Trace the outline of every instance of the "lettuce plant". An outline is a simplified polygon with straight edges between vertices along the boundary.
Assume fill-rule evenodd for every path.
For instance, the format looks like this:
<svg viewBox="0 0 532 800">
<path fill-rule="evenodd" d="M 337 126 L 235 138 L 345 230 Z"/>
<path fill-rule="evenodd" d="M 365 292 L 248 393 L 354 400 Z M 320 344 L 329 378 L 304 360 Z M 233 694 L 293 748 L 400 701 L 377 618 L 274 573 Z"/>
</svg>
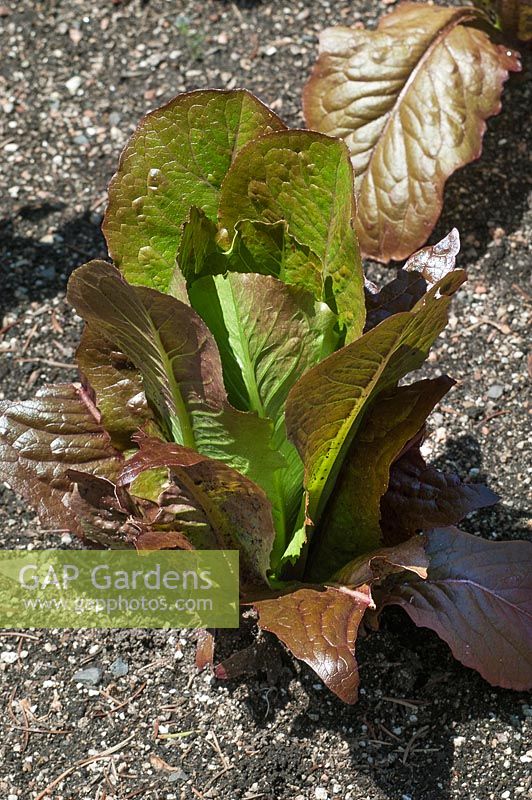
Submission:
<svg viewBox="0 0 532 800">
<path fill-rule="evenodd" d="M 450 301 L 467 276 L 454 265 L 460 244 L 457 232 L 414 255 L 391 282 L 379 289 L 364 280 L 356 235 L 352 166 L 345 143 L 319 133 L 289 129 L 246 91 L 202 91 L 181 95 L 143 119 L 123 153 L 110 189 L 104 230 L 114 264 L 94 260 L 73 272 L 67 297 L 86 324 L 77 353 L 81 382 L 45 387 L 33 399 L 0 406 L 0 476 L 37 508 L 45 523 L 72 530 L 95 547 L 153 549 L 226 548 L 239 550 L 242 605 L 254 608 L 260 627 L 275 634 L 296 656 L 309 664 L 341 699 L 354 703 L 359 683 L 354 644 L 361 621 L 390 603 L 401 605 L 416 623 L 434 629 L 450 646 L 457 658 L 495 684 L 522 690 L 531 684 L 531 546 L 525 542 L 487 542 L 453 527 L 469 512 L 498 500 L 486 486 L 465 483 L 426 464 L 421 451 L 428 414 L 454 383 L 445 376 L 407 382 L 403 379 L 422 366 L 432 344 L 446 324 Z M 221 664 L 217 674 L 230 673 L 230 666 Z"/>
<path fill-rule="evenodd" d="M 509 73 L 521 70 L 519 54 L 499 43 L 500 37 L 487 12 L 471 6 L 455 7 L 405 2 L 381 19 L 376 31 L 333 26 L 320 34 L 320 55 L 304 91 L 303 104 L 307 126 L 344 140 L 348 145 L 356 176 L 356 189 L 360 201 L 356 227 L 363 254 L 383 262 L 407 257 L 427 240 L 441 212 L 445 181 L 458 168 L 480 156 L 486 119 L 500 111 L 502 87 Z M 497 11 L 499 23 L 512 35 L 530 36 L 530 0 L 478 0 L 484 6 Z"/>
</svg>

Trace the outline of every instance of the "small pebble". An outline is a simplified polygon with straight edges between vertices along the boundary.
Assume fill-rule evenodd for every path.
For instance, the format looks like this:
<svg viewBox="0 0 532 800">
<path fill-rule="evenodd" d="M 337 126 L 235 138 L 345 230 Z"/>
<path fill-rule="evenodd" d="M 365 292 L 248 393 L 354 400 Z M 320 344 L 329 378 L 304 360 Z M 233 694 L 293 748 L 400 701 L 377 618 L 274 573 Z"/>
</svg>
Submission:
<svg viewBox="0 0 532 800">
<path fill-rule="evenodd" d="M 82 78 L 79 76 L 72 76 L 67 82 L 66 80 L 65 86 L 71 95 L 75 95 L 82 83 Z"/>
<path fill-rule="evenodd" d="M 128 674 L 129 670 L 129 665 L 120 656 L 110 665 L 110 670 L 114 678 L 122 677 Z"/>
<path fill-rule="evenodd" d="M 489 399 L 496 400 L 500 399 L 504 392 L 504 386 L 497 384 L 493 384 L 488 390 L 487 395 Z"/>
<path fill-rule="evenodd" d="M 15 663 L 18 658 L 16 651 L 3 651 L 1 654 L 1 659 L 4 663 L 11 664 Z"/>
<path fill-rule="evenodd" d="M 100 683 L 103 674 L 101 668 L 97 667 L 88 667 L 90 668 L 78 670 L 73 676 L 72 681 L 94 686 Z"/>
</svg>

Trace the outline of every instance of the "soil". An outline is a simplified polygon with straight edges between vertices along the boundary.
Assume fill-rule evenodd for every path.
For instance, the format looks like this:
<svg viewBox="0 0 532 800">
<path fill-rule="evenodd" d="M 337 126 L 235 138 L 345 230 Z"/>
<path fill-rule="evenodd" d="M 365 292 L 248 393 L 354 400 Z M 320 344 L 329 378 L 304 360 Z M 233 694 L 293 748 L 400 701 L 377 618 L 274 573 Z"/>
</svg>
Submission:
<svg viewBox="0 0 532 800">
<path fill-rule="evenodd" d="M 313 673 L 275 645 L 274 669 L 231 683 L 218 682 L 194 667 L 194 631 L 0 631 L 0 673 L 5 731 L 0 744 L 0 797 L 9 799 L 97 800 L 219 798 L 230 800 L 488 800 L 531 797 L 532 712 L 527 695 L 494 688 L 453 660 L 447 647 L 430 631 L 416 629 L 399 610 L 385 613 L 381 629 L 358 644 L 362 691 L 358 705 L 346 707 L 325 689 Z M 386 0 L 224 2 L 220 0 L 68 1 L 5 0 L 0 6 L 0 98 L 1 198 L 0 399 L 28 398 L 44 383 L 76 378 L 71 365 L 81 323 L 64 301 L 66 277 L 81 262 L 106 255 L 100 227 L 108 182 L 123 146 L 141 115 L 181 91 L 204 87 L 247 87 L 292 125 L 301 126 L 301 89 L 316 55 L 318 31 L 327 25 L 363 23 L 370 26 L 395 4 Z M 462 525 L 467 531 L 497 540 L 531 536 L 526 510 L 529 491 L 526 335 L 530 311 L 530 230 L 528 154 L 530 83 L 518 75 L 505 88 L 503 113 L 490 121 L 481 160 L 459 172 L 447 183 L 444 211 L 432 242 L 457 224 L 463 237 L 462 264 L 470 280 L 455 302 L 451 324 L 434 349 L 424 374 L 450 373 L 459 382 L 433 416 L 432 459 L 469 480 L 485 480 L 502 498 L 498 507 L 474 514 Z M 0 486 L 0 536 L 4 548 L 78 547 L 68 535 L 43 530 L 31 512 L 7 487 Z M 101 683 L 91 688 L 72 680 L 75 671 L 88 665 L 102 668 Z M 128 665 L 127 675 L 115 678 L 109 668 L 119 655 Z M 229 634 L 224 646 L 241 647 L 249 635 L 243 631 Z M 387 271 L 369 264 L 371 278 Z M 82 763 L 112 747 L 113 754 Z"/>
</svg>

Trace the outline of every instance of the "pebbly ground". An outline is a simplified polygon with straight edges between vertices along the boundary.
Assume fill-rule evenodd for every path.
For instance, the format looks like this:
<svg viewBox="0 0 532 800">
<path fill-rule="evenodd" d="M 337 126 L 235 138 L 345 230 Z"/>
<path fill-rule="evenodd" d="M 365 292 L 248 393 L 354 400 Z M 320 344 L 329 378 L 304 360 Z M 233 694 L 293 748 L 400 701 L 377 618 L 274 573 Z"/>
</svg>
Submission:
<svg viewBox="0 0 532 800">
<path fill-rule="evenodd" d="M 193 632 L 103 631 L 0 632 L 0 685 L 4 731 L 0 744 L 0 796 L 6 799 L 101 800 L 219 798 L 225 800 L 514 800 L 531 796 L 532 710 L 526 695 L 495 689 L 455 662 L 435 634 L 414 628 L 399 611 L 386 614 L 381 631 L 358 644 L 363 689 L 358 706 L 345 707 L 324 689 L 312 673 L 276 648 L 272 671 L 227 685 L 195 673 Z M 301 125 L 300 91 L 315 56 L 318 30 L 330 24 L 374 23 L 394 2 L 372 0 L 225 2 L 221 0 L 63 1 L 4 0 L 0 4 L 0 276 L 0 398 L 28 398 L 44 383 L 76 378 L 70 365 L 81 325 L 63 299 L 69 271 L 91 257 L 106 256 L 100 229 L 106 187 L 121 149 L 141 115 L 181 91 L 202 87 L 248 87 L 293 125 Z M 463 527 L 494 540 L 531 535 L 525 509 L 530 489 L 528 431 L 526 335 L 530 311 L 530 212 L 527 206 L 530 84 L 517 77 L 506 87 L 503 113 L 489 123 L 482 160 L 455 175 L 446 190 L 445 211 L 435 237 L 457 224 L 464 240 L 461 264 L 469 271 L 469 282 L 454 303 L 451 324 L 436 346 L 425 374 L 449 373 L 459 382 L 433 416 L 432 458 L 470 480 L 484 479 L 503 498 L 496 508 L 472 516 Z M 0 486 L 0 538 L 4 547 L 72 547 L 69 535 L 43 531 L 31 512 L 7 488 Z M 90 687 L 72 679 L 77 670 L 94 667 L 97 684 Z M 117 657 L 127 663 L 127 674 L 118 675 Z M 369 264 L 372 276 L 386 272 Z"/>
</svg>

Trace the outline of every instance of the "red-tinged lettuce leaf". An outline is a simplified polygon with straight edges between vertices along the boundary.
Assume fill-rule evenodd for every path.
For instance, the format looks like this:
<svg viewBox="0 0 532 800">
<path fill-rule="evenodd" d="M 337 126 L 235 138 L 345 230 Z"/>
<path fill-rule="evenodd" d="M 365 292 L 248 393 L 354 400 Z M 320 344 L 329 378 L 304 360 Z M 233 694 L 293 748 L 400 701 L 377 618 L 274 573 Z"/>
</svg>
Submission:
<svg viewBox="0 0 532 800">
<path fill-rule="evenodd" d="M 304 92 L 303 104 L 307 126 L 344 140 L 349 148 L 355 172 L 359 206 L 356 226 L 362 253 L 383 262 L 405 258 L 426 241 L 440 213 L 445 180 L 458 168 L 479 156 L 487 118 L 499 112 L 502 87 L 510 71 L 520 71 L 519 55 L 491 41 L 487 33 L 472 25 L 484 15 L 472 7 L 445 7 L 420 3 L 404 3 L 381 20 L 377 30 L 371 31 L 339 27 L 326 29 L 320 36 L 320 56 Z"/>
<path fill-rule="evenodd" d="M 138 440 L 141 448 L 126 463 L 118 481 L 118 486 L 130 486 L 135 479 L 145 471 L 163 467 L 167 468 L 172 482 L 171 489 L 166 488 L 161 502 L 166 514 L 173 514 L 172 526 L 183 532 L 196 549 L 237 549 L 240 554 L 240 568 L 243 585 L 265 584 L 275 534 L 274 530 L 271 505 L 264 491 L 250 480 L 225 464 L 178 445 L 142 437 Z"/>
<path fill-rule="evenodd" d="M 455 227 L 450 233 L 437 243 L 422 249 L 414 254 L 408 259 L 403 268 L 397 271 L 396 278 L 379 289 L 366 281 L 366 320 L 365 331 L 369 330 L 390 315 L 411 309 L 425 293 L 428 285 L 432 286 L 455 268 L 456 260 L 460 247 L 460 240 L 458 231 Z"/>
<path fill-rule="evenodd" d="M 359 626 L 366 610 L 372 602 L 368 586 L 362 586 L 355 590 L 339 587 L 316 587 L 308 586 L 277 597 L 252 602 L 258 614 L 260 627 L 275 634 L 297 658 L 308 664 L 332 691 L 346 703 L 355 703 L 358 696 L 359 675 L 355 654 L 355 644 Z"/>
<path fill-rule="evenodd" d="M 409 273 L 403 269 L 398 269 L 395 278 L 380 289 L 373 284 L 367 283 L 365 290 L 366 312 L 366 320 L 364 332 L 369 331 L 389 316 L 406 311 L 410 311 L 425 294 L 427 290 L 427 283 L 421 274 L 415 271 Z"/>
<path fill-rule="evenodd" d="M 0 477 L 25 498 L 37 512 L 44 523 L 57 529 L 66 528 L 81 536 L 85 533 L 77 512 L 69 507 L 70 496 L 74 488 L 73 482 L 66 473 L 69 468 L 112 480 L 122 467 L 121 454 L 113 447 L 109 436 L 101 425 L 99 413 L 85 390 L 74 384 L 59 384 L 41 389 L 32 400 L 0 403 Z"/>
<path fill-rule="evenodd" d="M 353 192 L 353 174 L 347 151 L 343 143 L 317 133 L 295 130 L 274 133 L 256 140 L 242 150 L 236 158 L 223 183 L 219 211 L 220 224 L 232 234 L 240 220 L 263 223 L 260 229 L 263 246 L 272 251 L 287 251 L 279 260 L 283 265 L 283 273 L 278 275 L 283 281 L 300 285 L 338 311 L 341 322 L 347 326 L 349 339 L 355 338 L 362 332 L 364 321 L 363 276 L 357 240 L 353 227 L 356 210 Z M 290 257 L 292 250 L 285 241 L 279 242 L 280 226 L 271 225 L 271 239 L 267 243 L 268 227 L 264 223 L 277 223 L 286 220 L 288 234 L 306 250 L 305 255 L 313 256 L 313 262 L 306 271 L 302 269 L 301 255 L 295 245 L 295 263 Z"/>
<path fill-rule="evenodd" d="M 410 311 L 391 316 L 357 340 L 333 354 L 305 374 L 295 385 L 289 393 L 286 406 L 286 421 L 288 436 L 296 446 L 305 466 L 305 486 L 307 493 L 307 517 L 314 526 L 318 524 L 343 462 L 370 402 L 381 392 L 391 388 L 409 372 L 420 367 L 425 359 L 432 344 L 447 322 L 448 309 L 452 296 L 465 279 L 464 271 L 456 270 L 448 275 L 431 289 Z"/>
<path fill-rule="evenodd" d="M 141 428 L 148 424 L 154 424 L 153 415 L 146 402 L 141 374 L 123 354 L 115 350 L 96 328 L 86 325 L 76 352 L 76 360 L 83 377 L 86 390 L 94 397 L 94 401 L 101 415 L 101 422 L 116 447 L 121 450 L 129 449 L 132 445 L 132 436 Z"/>
<path fill-rule="evenodd" d="M 386 584 L 382 600 L 384 605 L 399 604 L 417 625 L 434 630 L 450 647 L 455 657 L 465 665 L 477 670 L 490 684 L 518 690 L 532 689 L 532 543 L 523 541 L 494 542 L 481 539 L 454 528 L 440 528 L 427 533 L 426 551 L 429 561 L 428 576 L 425 581 L 411 575 L 391 578 Z"/>
<path fill-rule="evenodd" d="M 118 494 L 116 484 L 106 478 L 74 469 L 68 469 L 65 474 L 72 483 L 70 492 L 63 497 L 63 504 L 77 521 L 84 541 L 95 546 L 113 549 L 128 549 L 133 547 L 129 537 L 128 519 L 137 512 L 126 492 Z"/>
<path fill-rule="evenodd" d="M 199 316 L 189 307 L 175 298 L 145 287 L 135 287 L 128 284 L 118 270 L 107 263 L 94 261 L 76 270 L 69 280 L 68 297 L 79 313 L 133 363 L 141 374 L 148 403 L 166 438 L 222 461 L 248 475 L 275 497 L 274 472 L 283 465 L 282 458 L 270 448 L 272 426 L 268 419 L 261 419 L 256 415 L 239 412 L 227 403 L 219 354 L 212 335 Z"/>
<path fill-rule="evenodd" d="M 499 497 L 484 485 L 463 483 L 457 475 L 443 473 L 432 465 L 427 465 L 419 449 L 421 442 L 418 438 L 400 457 L 391 467 L 388 488 L 381 501 L 381 525 L 383 533 L 383 539 L 386 544 L 393 544 L 406 540 L 417 531 L 430 529 L 437 526 L 446 526 L 458 523 L 470 512 L 498 503 Z"/>
<path fill-rule="evenodd" d="M 108 205 L 103 227 L 110 254 L 130 282 L 166 291 L 172 275 L 182 227 L 192 206 L 200 207 L 211 221 L 216 221 L 221 183 L 237 153 L 256 137 L 275 130 L 284 130 L 285 126 L 278 117 L 247 91 L 202 90 L 179 95 L 167 104 L 144 117 L 122 153 L 117 173 L 110 184 Z"/>
<path fill-rule="evenodd" d="M 118 485 L 109 480 L 75 470 L 69 468 L 66 475 L 75 483 L 72 492 L 65 497 L 64 503 L 80 522 L 84 540 L 92 544 L 117 549 L 128 549 L 134 547 L 140 550 L 175 549 L 193 549 L 193 545 L 181 531 L 176 528 L 175 513 L 152 501 L 131 494 L 122 485 Z"/>
<path fill-rule="evenodd" d="M 491 21 L 506 34 L 519 41 L 528 42 L 532 39 L 532 4 L 531 0 L 473 0 L 474 4 L 486 11 Z"/>
<path fill-rule="evenodd" d="M 308 579 L 315 582 L 327 580 L 345 564 L 380 547 L 383 541 L 380 519 L 381 513 L 381 499 L 387 490 L 391 466 L 405 446 L 424 424 L 428 415 L 454 383 L 450 378 L 443 376 L 436 379 L 419 381 L 411 385 L 392 389 L 379 394 L 367 412 L 352 442 L 312 543 L 307 569 Z"/>
<path fill-rule="evenodd" d="M 424 535 L 410 537 L 408 541 L 392 548 L 381 548 L 371 553 L 359 556 L 339 570 L 332 578 L 333 583 L 355 588 L 364 584 L 370 584 L 381 581 L 390 574 L 406 571 L 411 572 L 424 580 L 427 576 L 427 570 L 429 563 L 425 548 L 426 540 Z"/>
</svg>

